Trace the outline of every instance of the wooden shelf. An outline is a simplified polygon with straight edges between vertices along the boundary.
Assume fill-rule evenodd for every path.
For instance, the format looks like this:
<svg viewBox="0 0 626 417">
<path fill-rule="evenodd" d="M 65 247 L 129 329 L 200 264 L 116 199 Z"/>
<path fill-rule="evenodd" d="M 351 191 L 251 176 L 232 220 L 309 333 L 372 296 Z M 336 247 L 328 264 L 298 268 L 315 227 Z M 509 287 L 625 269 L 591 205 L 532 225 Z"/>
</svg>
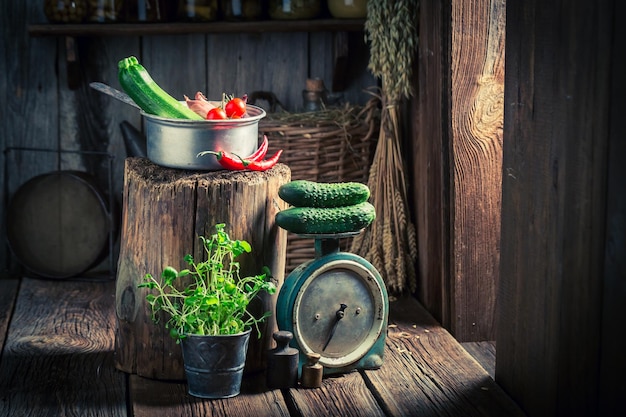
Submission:
<svg viewBox="0 0 626 417">
<path fill-rule="evenodd" d="M 363 30 L 365 19 L 315 19 L 313 20 L 301 20 L 283 21 L 271 20 L 244 22 L 230 22 L 220 21 L 201 23 L 119 23 L 101 24 L 97 23 L 81 24 L 32 24 L 28 26 L 28 31 L 31 36 L 130 36 L 157 35 L 171 35 L 221 33 L 255 33 L 288 32 L 354 32 Z"/>
</svg>

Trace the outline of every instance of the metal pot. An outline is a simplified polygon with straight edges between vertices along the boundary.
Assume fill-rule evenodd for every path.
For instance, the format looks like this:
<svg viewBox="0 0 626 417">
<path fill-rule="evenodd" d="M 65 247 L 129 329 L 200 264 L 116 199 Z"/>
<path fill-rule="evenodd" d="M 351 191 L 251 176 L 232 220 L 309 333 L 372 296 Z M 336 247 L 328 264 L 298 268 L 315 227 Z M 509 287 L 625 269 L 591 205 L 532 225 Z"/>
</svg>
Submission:
<svg viewBox="0 0 626 417">
<path fill-rule="evenodd" d="M 238 119 L 216 120 L 193 120 L 165 118 L 141 112 L 145 122 L 145 130 L 147 141 L 147 156 L 154 163 L 166 167 L 193 170 L 221 170 L 221 166 L 214 155 L 208 155 L 197 157 L 198 153 L 205 151 L 227 151 L 245 157 L 253 153 L 258 147 L 258 122 L 267 114 L 262 108 L 247 104 L 248 117 Z"/>
</svg>

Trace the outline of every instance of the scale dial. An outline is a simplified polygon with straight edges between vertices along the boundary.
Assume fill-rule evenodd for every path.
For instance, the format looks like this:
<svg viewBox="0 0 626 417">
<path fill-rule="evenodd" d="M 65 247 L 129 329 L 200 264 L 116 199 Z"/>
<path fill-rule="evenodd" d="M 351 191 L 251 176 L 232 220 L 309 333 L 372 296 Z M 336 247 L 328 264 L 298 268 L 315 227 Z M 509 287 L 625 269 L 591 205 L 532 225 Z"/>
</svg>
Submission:
<svg viewBox="0 0 626 417">
<path fill-rule="evenodd" d="M 330 373 L 357 367 L 371 368 L 380 366 L 388 314 L 388 303 L 386 289 L 378 273 L 371 264 L 359 256 L 348 253 L 333 253 L 304 264 L 294 270 L 287 279 L 279 296 L 278 315 L 279 327 L 289 330 L 294 334 L 293 342 L 300 351 L 301 357 L 306 357 L 306 353 L 316 353 L 320 355 L 319 363 Z"/>
</svg>

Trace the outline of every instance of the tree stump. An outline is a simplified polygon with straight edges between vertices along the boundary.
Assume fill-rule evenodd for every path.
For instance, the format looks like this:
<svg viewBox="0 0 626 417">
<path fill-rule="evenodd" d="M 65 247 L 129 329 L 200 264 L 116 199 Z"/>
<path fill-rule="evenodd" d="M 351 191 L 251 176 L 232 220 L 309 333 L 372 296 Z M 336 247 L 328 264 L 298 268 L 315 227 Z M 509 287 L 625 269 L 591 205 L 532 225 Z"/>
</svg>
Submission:
<svg viewBox="0 0 626 417">
<path fill-rule="evenodd" d="M 278 290 L 284 281 L 287 233 L 275 224 L 275 214 L 287 206 L 278 196 L 278 188 L 290 180 L 291 170 L 282 163 L 265 172 L 239 171 L 187 171 L 161 167 L 144 158 L 128 158 L 125 163 L 121 240 L 116 285 L 116 367 L 122 371 L 154 379 L 181 380 L 185 379 L 181 350 L 161 323 L 155 325 L 151 319 L 150 307 L 145 301 L 147 289 L 137 287 L 147 272 L 158 276 L 166 265 L 180 269 L 186 267 L 183 257 L 190 253 L 197 259 L 203 259 L 204 251 L 198 236 L 207 236 L 213 233 L 215 224 L 224 223 L 231 238 L 249 241 L 252 247 L 252 253 L 239 256 L 242 276 L 260 273 L 263 266 L 269 266 Z M 275 312 L 277 295 L 261 294 L 253 307 L 255 315 L 270 310 L 273 315 L 261 326 L 262 338 L 251 336 L 245 372 L 264 370 L 267 350 L 273 348 L 272 334 L 277 330 Z"/>
</svg>

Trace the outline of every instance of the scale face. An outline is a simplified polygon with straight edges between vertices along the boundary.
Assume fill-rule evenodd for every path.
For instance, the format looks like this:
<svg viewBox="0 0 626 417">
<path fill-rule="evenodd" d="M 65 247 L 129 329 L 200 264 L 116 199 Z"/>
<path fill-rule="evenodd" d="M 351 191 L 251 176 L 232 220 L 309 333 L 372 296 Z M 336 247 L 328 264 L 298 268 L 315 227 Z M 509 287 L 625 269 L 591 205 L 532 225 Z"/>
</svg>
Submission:
<svg viewBox="0 0 626 417">
<path fill-rule="evenodd" d="M 385 285 L 376 269 L 366 260 L 355 254 L 342 252 L 336 252 L 322 255 L 297 267 L 286 279 L 277 299 L 277 320 L 279 328 L 293 332 L 292 345 L 300 351 L 300 369 L 306 361 L 306 354 L 313 352 L 320 355 L 319 363 L 324 366 L 324 374 L 340 373 L 356 369 L 375 369 L 382 365 L 388 317 L 388 299 Z"/>
</svg>

